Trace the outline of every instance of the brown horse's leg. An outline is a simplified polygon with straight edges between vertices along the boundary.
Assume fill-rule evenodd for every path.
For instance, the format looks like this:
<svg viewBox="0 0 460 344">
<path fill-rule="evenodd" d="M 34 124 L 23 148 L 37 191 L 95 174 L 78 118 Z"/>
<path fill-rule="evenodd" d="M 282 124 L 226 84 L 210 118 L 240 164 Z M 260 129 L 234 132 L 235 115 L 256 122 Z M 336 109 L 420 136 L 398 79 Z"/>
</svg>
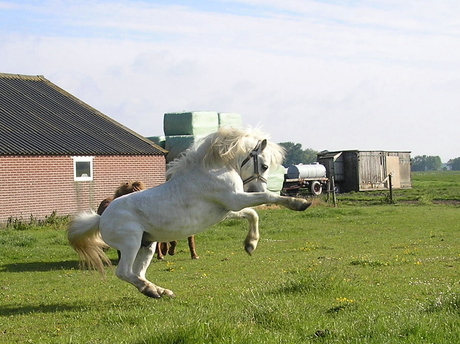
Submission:
<svg viewBox="0 0 460 344">
<path fill-rule="evenodd" d="M 177 241 L 173 241 L 169 242 L 169 249 L 168 251 L 169 255 L 174 255 L 175 253 L 175 249 L 177 245 Z"/>
<path fill-rule="evenodd" d="M 168 243 L 166 242 L 162 242 L 160 245 L 160 249 L 163 256 L 167 254 L 168 247 Z"/>
<path fill-rule="evenodd" d="M 195 236 L 192 236 L 188 237 L 188 243 L 191 255 L 191 259 L 199 259 L 199 257 L 196 252 L 194 237 Z"/>
<path fill-rule="evenodd" d="M 156 251 L 157 255 L 157 259 L 162 260 L 164 259 L 163 248 L 163 246 L 167 245 L 166 243 L 158 242 L 157 244 Z"/>
</svg>

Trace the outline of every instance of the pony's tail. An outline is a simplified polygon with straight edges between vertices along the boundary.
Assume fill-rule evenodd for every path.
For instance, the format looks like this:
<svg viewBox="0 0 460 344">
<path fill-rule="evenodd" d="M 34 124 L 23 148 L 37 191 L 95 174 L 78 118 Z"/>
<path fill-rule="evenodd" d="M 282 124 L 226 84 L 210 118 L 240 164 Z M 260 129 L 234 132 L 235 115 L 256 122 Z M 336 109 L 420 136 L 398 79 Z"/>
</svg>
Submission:
<svg viewBox="0 0 460 344">
<path fill-rule="evenodd" d="M 93 212 L 90 213 L 82 213 L 74 217 L 70 223 L 67 232 L 67 236 L 70 244 L 79 255 L 81 267 L 98 270 L 104 276 L 104 263 L 111 265 L 109 258 L 105 254 L 103 250 L 109 246 L 101 239 L 99 227 L 100 216 Z"/>
</svg>

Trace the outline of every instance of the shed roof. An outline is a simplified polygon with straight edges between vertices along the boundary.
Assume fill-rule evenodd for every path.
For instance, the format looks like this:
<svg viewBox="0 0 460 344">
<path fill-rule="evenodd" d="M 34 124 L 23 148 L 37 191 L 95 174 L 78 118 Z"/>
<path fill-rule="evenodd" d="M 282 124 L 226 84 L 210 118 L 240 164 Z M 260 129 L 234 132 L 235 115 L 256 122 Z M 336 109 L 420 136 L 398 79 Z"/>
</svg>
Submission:
<svg viewBox="0 0 460 344">
<path fill-rule="evenodd" d="M 331 151 L 327 151 L 327 150 L 319 152 L 317 155 L 326 158 L 336 157 L 336 155 L 339 155 L 343 153 L 357 153 L 355 154 L 364 153 L 411 153 L 411 151 L 405 151 L 407 150 L 402 151 L 386 150 L 367 150 L 349 149 L 351 150 Z"/>
<path fill-rule="evenodd" d="M 0 155 L 164 155 L 166 151 L 149 140 L 129 129 L 78 99 L 41 76 L 31 76 L 0 73 Z"/>
</svg>

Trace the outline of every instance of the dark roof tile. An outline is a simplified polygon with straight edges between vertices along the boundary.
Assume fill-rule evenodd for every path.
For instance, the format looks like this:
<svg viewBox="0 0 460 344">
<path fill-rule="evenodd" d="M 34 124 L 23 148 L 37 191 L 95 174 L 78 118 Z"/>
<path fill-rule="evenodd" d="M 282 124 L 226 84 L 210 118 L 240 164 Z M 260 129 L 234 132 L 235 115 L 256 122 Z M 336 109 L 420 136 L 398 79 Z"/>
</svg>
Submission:
<svg viewBox="0 0 460 344">
<path fill-rule="evenodd" d="M 31 76 L 7 74 L 0 74 L 0 155 L 164 155 L 166 151 L 149 140 L 127 128 L 73 96 L 41 76 Z"/>
</svg>

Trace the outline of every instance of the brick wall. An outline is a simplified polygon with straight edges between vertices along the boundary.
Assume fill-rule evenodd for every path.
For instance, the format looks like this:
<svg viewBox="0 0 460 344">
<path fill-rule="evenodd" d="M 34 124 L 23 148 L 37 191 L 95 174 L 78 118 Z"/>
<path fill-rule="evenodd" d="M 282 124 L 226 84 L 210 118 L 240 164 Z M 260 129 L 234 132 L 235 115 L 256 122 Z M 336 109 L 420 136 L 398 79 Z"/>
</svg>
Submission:
<svg viewBox="0 0 460 344">
<path fill-rule="evenodd" d="M 148 187 L 157 186 L 165 181 L 165 156 L 95 156 L 93 160 L 93 181 L 74 181 L 73 172 L 73 158 L 69 156 L 0 156 L 0 173 L 2 184 L 0 191 L 0 224 L 4 224 L 9 217 L 28 220 L 31 215 L 40 219 L 56 211 L 58 215 L 74 214 L 82 210 L 96 209 L 102 199 L 112 195 L 117 187 L 122 183 L 128 180 L 141 180 Z"/>
</svg>

